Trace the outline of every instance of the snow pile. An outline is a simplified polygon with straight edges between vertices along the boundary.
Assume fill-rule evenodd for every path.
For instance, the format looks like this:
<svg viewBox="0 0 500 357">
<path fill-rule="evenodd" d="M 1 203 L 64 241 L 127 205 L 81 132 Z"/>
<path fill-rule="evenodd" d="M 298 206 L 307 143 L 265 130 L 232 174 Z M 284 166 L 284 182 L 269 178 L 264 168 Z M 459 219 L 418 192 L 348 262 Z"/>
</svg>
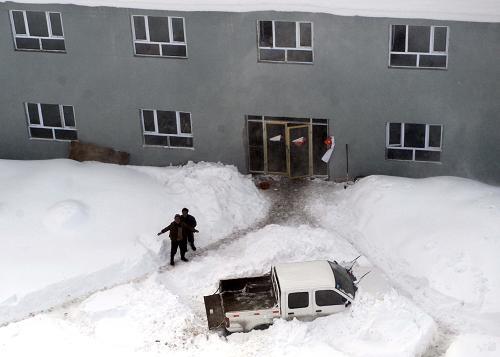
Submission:
<svg viewBox="0 0 500 357">
<path fill-rule="evenodd" d="M 311 202 L 311 210 L 326 212 L 320 220 L 321 224 L 341 232 L 369 259 L 408 292 L 435 317 L 445 322 L 449 328 L 466 331 L 473 326 L 500 335 L 500 261 L 497 256 L 500 249 L 500 188 L 465 179 L 446 177 L 422 179 L 412 179 L 381 176 L 371 176 L 360 181 L 344 192 L 333 192 L 331 197 L 325 196 Z"/>
<path fill-rule="evenodd" d="M 268 330 L 232 334 L 226 339 L 207 331 L 203 295 L 214 293 L 219 278 L 234 276 L 244 276 L 268 272 L 272 263 L 324 259 L 350 260 L 358 254 L 353 247 L 339 236 L 320 228 L 270 225 L 232 241 L 226 245 L 199 256 L 187 263 L 180 263 L 162 274 L 155 274 L 144 281 L 117 287 L 94 295 L 74 307 L 45 314 L 0 328 L 0 355 L 21 356 L 37 353 L 43 355 L 56 349 L 59 354 L 69 354 L 73 356 L 87 356 L 91 353 L 101 354 L 108 352 L 127 356 L 133 353 L 178 356 L 287 356 L 319 355 L 368 357 L 373 356 L 411 356 L 422 353 L 429 344 L 435 331 L 435 322 L 403 296 L 378 284 L 378 292 L 362 284 L 352 308 L 337 314 L 320 318 L 310 322 L 277 320 Z M 366 259 L 361 259 L 361 268 L 371 268 Z M 42 340 L 39 336 L 41 331 L 49 331 Z"/>
<path fill-rule="evenodd" d="M 175 0 L 53 0 L 17 0 L 18 3 L 51 3 L 72 4 L 88 6 L 101 6 L 161 10 L 242 12 L 255 11 L 291 11 L 328 13 L 347 16 L 386 17 L 405 18 L 420 18 L 448 20 L 491 22 L 500 22 L 500 4 L 498 0 L 442 0 L 438 1 L 432 0 L 384 0 L 380 1 L 366 0 L 236 0 L 185 0 L 181 1 Z"/>
<path fill-rule="evenodd" d="M 462 335 L 455 339 L 447 351 L 445 357 L 495 357 L 500 355 L 500 337 L 489 336 L 474 334 L 468 334 L 466 335 Z"/>
<path fill-rule="evenodd" d="M 196 237 L 198 246 L 203 246 L 222 238 L 234 230 L 253 224 L 265 215 L 268 204 L 249 178 L 238 173 L 235 167 L 207 163 L 191 164 L 181 167 L 149 168 L 103 164 L 94 162 L 80 163 L 68 160 L 30 161 L 14 161 L 0 160 L 0 302 L 0 323 L 24 316 L 28 313 L 50 307 L 77 296 L 142 275 L 156 268 L 164 259 L 159 253 L 162 243 L 156 236 L 157 232 L 173 220 L 173 216 L 186 206 L 197 219 L 200 232 Z"/>
</svg>

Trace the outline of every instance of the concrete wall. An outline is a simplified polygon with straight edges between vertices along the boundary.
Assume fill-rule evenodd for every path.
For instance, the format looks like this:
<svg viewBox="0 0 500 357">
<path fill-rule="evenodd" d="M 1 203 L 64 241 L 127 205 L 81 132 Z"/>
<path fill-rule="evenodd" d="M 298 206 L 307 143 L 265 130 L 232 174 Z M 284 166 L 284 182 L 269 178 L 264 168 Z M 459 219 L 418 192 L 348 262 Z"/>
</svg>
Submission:
<svg viewBox="0 0 500 357">
<path fill-rule="evenodd" d="M 39 159 L 67 157 L 68 143 L 29 140 L 23 102 L 73 104 L 75 111 L 79 139 L 131 152 L 131 164 L 148 165 L 164 165 L 203 160 L 235 164 L 243 172 L 247 171 L 245 128 L 245 114 L 329 118 L 331 130 L 335 135 L 338 144 L 329 168 L 332 177 L 345 176 L 345 143 L 350 145 L 350 176 L 380 174 L 420 177 L 440 175 L 458 175 L 495 183 L 500 183 L 500 24 L 352 17 L 344 17 L 325 14 L 261 12 L 242 13 L 157 11 L 110 8 L 96 8 L 67 5 L 35 5 L 0 3 L 0 157 L 11 159 Z M 388 69 L 389 24 L 447 25 L 450 29 L 448 70 Z M 313 21 L 314 25 L 314 65 L 257 63 L 256 23 L 257 19 Z M 130 18 L 132 14 L 185 16 L 189 59 L 134 57 L 132 35 Z M 443 125 L 442 163 L 385 161 L 385 122 L 411 122 Z M 15 51 L 8 11 L 12 9 L 49 10 L 62 12 L 67 54 Z M 139 107 L 192 112 L 194 150 L 143 147 Z"/>
</svg>

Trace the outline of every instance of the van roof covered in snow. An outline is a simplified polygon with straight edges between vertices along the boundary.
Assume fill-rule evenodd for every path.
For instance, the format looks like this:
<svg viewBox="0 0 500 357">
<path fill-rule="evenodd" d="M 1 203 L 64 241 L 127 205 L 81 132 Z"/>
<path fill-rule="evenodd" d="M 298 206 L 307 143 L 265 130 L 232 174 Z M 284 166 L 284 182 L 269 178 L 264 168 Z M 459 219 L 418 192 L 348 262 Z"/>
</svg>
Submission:
<svg viewBox="0 0 500 357">
<path fill-rule="evenodd" d="M 291 263 L 277 264 L 275 268 L 281 288 L 286 290 L 293 289 L 311 289 L 321 287 L 335 287 L 335 277 L 328 261 L 323 260 L 321 261 L 314 261 Z"/>
</svg>

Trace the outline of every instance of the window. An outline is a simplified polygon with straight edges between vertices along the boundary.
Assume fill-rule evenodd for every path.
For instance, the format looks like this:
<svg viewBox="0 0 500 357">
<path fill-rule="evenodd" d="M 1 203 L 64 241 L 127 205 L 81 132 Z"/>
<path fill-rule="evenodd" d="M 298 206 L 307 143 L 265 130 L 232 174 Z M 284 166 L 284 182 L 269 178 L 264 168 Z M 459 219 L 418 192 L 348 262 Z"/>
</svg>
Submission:
<svg viewBox="0 0 500 357">
<path fill-rule="evenodd" d="M 149 146 L 155 146 L 179 148 L 193 148 L 193 141 L 191 119 L 191 114 L 187 112 L 172 111 L 152 110 L 141 109 L 141 116 L 143 128 L 144 141 L 144 145 Z"/>
<path fill-rule="evenodd" d="M 37 139 L 68 141 L 77 140 L 77 133 L 73 106 L 56 104 L 29 103 L 25 103 L 25 108 L 27 115 L 30 138 Z"/>
<path fill-rule="evenodd" d="M 344 305 L 347 300 L 347 299 L 343 297 L 339 294 L 333 290 L 319 290 L 315 292 L 315 296 L 316 306 L 321 306 Z"/>
<path fill-rule="evenodd" d="M 55 12 L 32 11 L 16 10 L 11 10 L 10 13 L 12 30 L 14 38 L 15 50 L 45 51 L 50 52 L 66 52 L 63 30 L 61 13 Z"/>
<path fill-rule="evenodd" d="M 288 294 L 288 308 L 293 309 L 301 308 L 305 308 L 309 306 L 309 293 L 307 292 L 299 292 L 295 293 L 292 293 Z"/>
<path fill-rule="evenodd" d="M 431 68 L 446 69 L 448 56 L 448 27 L 444 26 L 423 26 L 401 25 L 391 25 L 390 38 L 390 50 L 389 67 Z"/>
<path fill-rule="evenodd" d="M 312 22 L 307 22 L 268 21 L 258 21 L 258 55 L 259 61 L 268 62 L 308 63 L 313 63 Z"/>
<path fill-rule="evenodd" d="M 146 16 L 132 15 L 132 24 L 134 44 L 134 54 L 142 56 L 176 57 L 187 58 L 187 48 L 185 36 L 185 29 L 184 18 L 180 17 L 168 17 Z"/>
<path fill-rule="evenodd" d="M 423 161 L 439 162 L 440 160 L 442 141 L 442 125 L 419 124 L 399 123 L 388 123 L 386 130 L 386 158 L 394 160 Z"/>
</svg>

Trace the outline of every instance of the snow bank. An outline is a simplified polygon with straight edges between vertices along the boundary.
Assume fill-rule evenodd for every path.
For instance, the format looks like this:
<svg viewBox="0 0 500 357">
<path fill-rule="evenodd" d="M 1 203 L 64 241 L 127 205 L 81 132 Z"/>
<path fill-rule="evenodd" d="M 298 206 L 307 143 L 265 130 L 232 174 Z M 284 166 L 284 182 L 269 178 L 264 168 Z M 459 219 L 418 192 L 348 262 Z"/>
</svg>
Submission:
<svg viewBox="0 0 500 357">
<path fill-rule="evenodd" d="M 360 181 L 344 192 L 331 193 L 335 198 L 326 196 L 311 202 L 311 209 L 325 212 L 321 224 L 341 232 L 374 263 L 418 299 L 419 303 L 454 328 L 460 330 L 467 329 L 470 324 L 478 324 L 490 331 L 500 332 L 500 261 L 497 256 L 500 249 L 500 188 L 469 180 L 449 177 L 440 177 L 424 179 L 413 179 L 379 176 L 371 176 Z"/>
<path fill-rule="evenodd" d="M 17 0 L 18 3 L 51 3 L 72 4 L 88 6 L 103 6 L 129 8 L 167 10 L 194 11 L 221 11 L 232 12 L 267 11 L 271 10 L 328 13 L 347 16 L 386 17 L 405 18 L 421 18 L 447 20 L 490 22 L 500 22 L 500 3 L 496 0 L 442 0 L 438 1 L 432 0 L 383 0 L 379 1 L 367 0 L 237 0 L 185 0 L 181 1 L 175 0 L 53 0 Z"/>
<path fill-rule="evenodd" d="M 448 349 L 446 353 L 445 357 L 495 357 L 500 355 L 500 337 L 475 334 L 468 334 L 464 335 L 461 335 L 456 338 Z"/>
<path fill-rule="evenodd" d="M 265 273 L 274 263 L 320 259 L 350 260 L 358 254 L 351 245 L 337 235 L 320 228 L 270 225 L 244 236 L 185 263 L 179 262 L 173 269 L 151 276 L 144 282 L 129 284 L 95 294 L 78 305 L 11 324 L 0 330 L 0 355 L 23 356 L 36 352 L 43 355 L 56 349 L 59 354 L 69 354 L 73 356 L 87 356 L 91 353 L 103 354 L 109 351 L 127 356 L 137 352 L 141 355 L 164 354 L 171 356 L 293 356 L 316 355 L 369 357 L 374 356 L 414 356 L 423 352 L 431 340 L 435 330 L 435 322 L 407 299 L 389 288 L 371 292 L 362 285 L 350 310 L 309 322 L 279 320 L 267 330 L 232 334 L 226 339 L 207 331 L 203 295 L 213 293 L 220 278 Z M 42 340 L 38 335 L 41 331 L 49 331 Z M 360 265 L 369 267 L 369 263 L 362 259 Z"/>
<path fill-rule="evenodd" d="M 157 239 L 156 233 L 173 220 L 173 216 L 186 206 L 197 219 L 200 232 L 196 237 L 198 246 L 203 246 L 222 238 L 234 230 L 253 224 L 265 215 L 268 204 L 249 178 L 238 173 L 235 167 L 209 163 L 189 164 L 183 167 L 149 168 L 103 164 L 94 162 L 80 163 L 68 160 L 30 161 L 14 161 L 0 160 L 0 292 L 0 323 L 24 316 L 30 312 L 46 308 L 91 291 L 136 277 L 156 268 L 165 258 L 159 255 L 161 240 Z"/>
</svg>

